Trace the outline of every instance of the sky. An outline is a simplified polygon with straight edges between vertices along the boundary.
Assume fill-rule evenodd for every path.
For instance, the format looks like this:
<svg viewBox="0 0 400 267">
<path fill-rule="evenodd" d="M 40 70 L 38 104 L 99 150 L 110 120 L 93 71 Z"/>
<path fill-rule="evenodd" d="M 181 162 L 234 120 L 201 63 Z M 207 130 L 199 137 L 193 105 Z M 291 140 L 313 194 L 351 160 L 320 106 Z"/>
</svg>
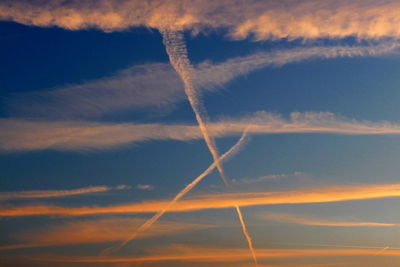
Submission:
<svg viewBox="0 0 400 267">
<path fill-rule="evenodd" d="M 278 267 L 301 266 L 400 266 L 400 216 L 397 211 L 400 194 L 399 174 L 400 142 L 400 56 L 400 1 L 268 0 L 169 0 L 79 0 L 2 0 L 0 4 L 0 202 L 0 266 L 274 266 Z"/>
</svg>

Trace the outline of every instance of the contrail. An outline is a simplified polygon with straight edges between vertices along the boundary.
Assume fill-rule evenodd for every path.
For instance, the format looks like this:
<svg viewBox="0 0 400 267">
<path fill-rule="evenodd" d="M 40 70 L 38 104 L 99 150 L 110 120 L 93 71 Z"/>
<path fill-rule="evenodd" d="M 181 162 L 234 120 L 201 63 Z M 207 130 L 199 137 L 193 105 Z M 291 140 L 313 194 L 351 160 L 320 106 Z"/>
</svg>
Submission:
<svg viewBox="0 0 400 267">
<path fill-rule="evenodd" d="M 374 254 L 374 255 L 378 255 L 385 251 L 386 250 L 391 249 L 389 248 L 391 247 L 387 246 L 381 249 L 381 250 Z"/>
<path fill-rule="evenodd" d="M 189 60 L 183 33 L 179 31 L 171 31 L 167 29 L 161 29 L 160 31 L 163 37 L 163 41 L 171 64 L 181 78 L 184 84 L 184 90 L 187 97 L 194 112 L 200 129 L 203 135 L 205 141 L 212 155 L 217 168 L 226 187 L 231 185 L 230 184 L 219 159 L 219 153 L 214 140 L 209 134 L 206 125 L 207 119 L 208 117 L 206 111 L 198 97 L 193 81 L 193 76 L 195 71 Z M 246 227 L 242 218 L 239 206 L 235 206 L 242 224 L 243 231 L 249 244 L 249 248 L 255 260 L 255 264 L 257 267 L 257 261 L 256 261 L 251 238 L 249 238 Z"/>
<path fill-rule="evenodd" d="M 137 237 L 141 233 L 145 231 L 151 227 L 156 221 L 168 211 L 171 206 L 172 206 L 192 189 L 205 177 L 215 169 L 218 164 L 232 156 L 239 151 L 240 147 L 244 144 L 247 136 L 247 130 L 245 130 L 240 138 L 237 143 L 226 152 L 219 158 L 215 161 L 201 174 L 175 196 L 162 210 L 158 212 L 152 217 L 139 227 L 131 236 L 121 243 L 109 248 L 108 248 L 101 253 L 102 256 L 106 256 L 113 252 L 118 250 Z"/>
<path fill-rule="evenodd" d="M 385 250 L 389 250 L 387 249 L 394 250 L 400 250 L 400 247 L 392 247 L 388 246 L 384 247 L 380 246 L 367 246 L 351 245 L 331 244 L 311 243 L 304 243 L 284 242 L 272 242 L 271 244 L 283 245 L 298 246 L 308 246 L 325 247 L 344 248 L 350 248 L 369 249 L 380 249 L 380 251 Z"/>
<path fill-rule="evenodd" d="M 165 30 L 161 30 L 165 47 L 171 63 L 174 68 L 181 78 L 184 84 L 184 91 L 195 114 L 196 119 L 205 141 L 212 155 L 215 162 L 218 162 L 219 154 L 214 140 L 210 135 L 206 126 L 208 118 L 206 111 L 198 97 L 196 89 L 193 85 L 193 75 L 195 71 L 189 60 L 183 34 L 180 32 Z M 229 187 L 229 183 L 221 163 L 217 163 L 217 168 L 225 185 Z"/>
<path fill-rule="evenodd" d="M 251 237 L 248 232 L 240 209 L 238 205 L 235 205 L 236 210 L 239 216 L 239 219 L 242 226 L 242 229 L 248 243 L 248 246 L 251 252 L 253 260 L 256 266 L 258 266 L 258 262 L 256 256 L 253 246 Z"/>
</svg>

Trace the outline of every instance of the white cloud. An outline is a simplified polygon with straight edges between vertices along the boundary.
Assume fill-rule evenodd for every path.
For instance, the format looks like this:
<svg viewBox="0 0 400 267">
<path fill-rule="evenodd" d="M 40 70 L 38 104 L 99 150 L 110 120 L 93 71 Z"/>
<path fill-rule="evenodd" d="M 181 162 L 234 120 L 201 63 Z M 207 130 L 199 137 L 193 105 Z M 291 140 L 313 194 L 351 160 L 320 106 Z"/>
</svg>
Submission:
<svg viewBox="0 0 400 267">
<path fill-rule="evenodd" d="M 396 223 L 374 222 L 368 221 L 364 221 L 356 220 L 352 218 L 351 219 L 337 218 L 324 218 L 305 215 L 301 215 L 284 213 L 269 213 L 265 214 L 257 215 L 263 219 L 283 223 L 295 224 L 304 225 L 316 226 L 339 227 L 388 227 L 399 226 L 400 224 Z"/>
<path fill-rule="evenodd" d="M 138 184 L 136 187 L 141 190 L 148 191 L 153 190 L 154 188 L 154 186 L 153 185 L 145 184 Z"/>
<path fill-rule="evenodd" d="M 48 91 L 34 92 L 26 94 L 18 94 L 8 97 L 4 104 L 11 115 L 22 117 L 26 116 L 33 117 L 66 119 L 75 118 L 87 118 L 100 117 L 106 114 L 122 111 L 150 108 L 167 108 L 176 103 L 185 99 L 182 83 L 174 70 L 169 64 L 159 63 L 151 63 L 142 65 L 136 65 L 120 71 L 112 76 L 80 84 L 67 86 Z M 318 47 L 307 47 L 256 53 L 246 56 L 233 58 L 224 62 L 216 63 L 205 61 L 195 66 L 195 78 L 194 83 L 196 87 L 203 91 L 213 91 L 222 89 L 222 86 L 238 77 L 259 69 L 267 67 L 276 67 L 295 62 L 314 59 L 326 59 L 343 57 L 376 56 L 389 53 L 396 53 L 400 44 L 393 42 L 388 42 L 378 45 L 369 45 Z"/>
<path fill-rule="evenodd" d="M 254 178 L 249 178 L 233 179 L 232 182 L 236 185 L 244 185 L 259 184 L 265 182 L 273 181 L 276 180 L 280 180 L 286 178 L 306 177 L 309 176 L 305 173 L 296 171 L 296 172 L 291 173 L 277 174 L 271 174 L 258 177 Z"/>
<path fill-rule="evenodd" d="M 176 140 L 185 141 L 201 139 L 202 137 L 197 125 L 177 124 L 166 124 L 108 123 L 77 121 L 32 121 L 16 119 L 0 119 L 0 151 L 4 152 L 11 151 L 27 151 L 48 149 L 61 150 L 91 150 L 111 148 L 134 143 L 152 140 Z M 243 118 L 226 118 L 222 120 L 209 123 L 208 127 L 212 136 L 217 137 L 240 135 L 246 127 L 249 134 L 310 133 L 358 135 L 400 135 L 400 123 L 361 121 L 337 116 L 331 113 L 318 112 L 292 113 L 288 119 L 279 115 L 262 111 Z"/>
<path fill-rule="evenodd" d="M 104 192 L 112 190 L 121 190 L 128 189 L 131 187 L 124 185 L 119 185 L 115 187 L 105 186 L 91 186 L 82 188 L 65 190 L 38 190 L 22 191 L 4 192 L 0 192 L 0 200 L 21 199 L 44 198 L 51 198 L 71 196 L 78 195 L 83 195 L 101 192 Z"/>
<path fill-rule="evenodd" d="M 8 98 L 5 104 L 11 114 L 19 116 L 52 117 L 63 118 L 77 118 L 98 117 L 104 114 L 126 110 L 139 109 L 149 107 L 166 107 L 184 98 L 181 82 L 179 78 L 169 64 L 155 63 L 153 64 L 136 65 L 120 71 L 113 76 L 100 79 L 79 84 L 67 86 L 48 91 L 34 92 L 26 94 L 16 94 Z"/>
</svg>

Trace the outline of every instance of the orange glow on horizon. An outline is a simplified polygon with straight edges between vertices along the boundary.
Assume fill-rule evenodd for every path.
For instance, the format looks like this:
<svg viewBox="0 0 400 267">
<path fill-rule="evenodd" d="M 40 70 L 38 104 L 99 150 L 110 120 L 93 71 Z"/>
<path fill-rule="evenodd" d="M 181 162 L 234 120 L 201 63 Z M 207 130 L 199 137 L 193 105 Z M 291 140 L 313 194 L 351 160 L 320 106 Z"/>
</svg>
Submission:
<svg viewBox="0 0 400 267">
<path fill-rule="evenodd" d="M 246 206 L 267 205 L 290 204 L 319 203 L 349 201 L 353 200 L 376 199 L 400 196 L 400 184 L 378 184 L 374 185 L 331 186 L 309 189 L 302 189 L 289 191 L 273 192 L 234 193 L 206 195 L 201 195 L 194 198 L 185 200 L 173 205 L 169 209 L 170 212 L 186 212 L 200 210 L 234 208 L 236 204 L 242 207 Z M 59 215 L 76 216 L 100 214 L 118 214 L 141 213 L 155 213 L 163 209 L 170 201 L 147 201 L 136 203 L 99 207 L 99 206 L 65 207 L 46 205 L 24 206 L 5 206 L 0 211 L 0 216 L 22 216 L 45 215 Z"/>
</svg>

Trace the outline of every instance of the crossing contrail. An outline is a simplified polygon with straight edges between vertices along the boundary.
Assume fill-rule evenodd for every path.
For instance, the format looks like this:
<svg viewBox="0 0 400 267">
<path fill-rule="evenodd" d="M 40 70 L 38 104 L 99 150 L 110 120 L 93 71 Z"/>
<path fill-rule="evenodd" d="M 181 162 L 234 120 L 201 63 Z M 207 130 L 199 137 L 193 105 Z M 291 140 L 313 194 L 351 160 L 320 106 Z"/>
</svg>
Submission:
<svg viewBox="0 0 400 267">
<path fill-rule="evenodd" d="M 161 30 L 165 47 L 170 60 L 171 64 L 181 78 L 184 84 L 184 90 L 186 95 L 193 110 L 200 129 L 206 143 L 212 155 L 215 162 L 218 162 L 219 154 L 214 140 L 210 135 L 206 126 L 208 119 L 207 112 L 199 98 L 193 81 L 195 71 L 189 60 L 183 34 L 180 32 L 165 30 Z M 221 163 L 217 163 L 217 168 L 225 185 L 229 187 L 229 183 Z"/>
<path fill-rule="evenodd" d="M 214 170 L 218 164 L 232 156 L 239 151 L 240 147 L 244 144 L 247 136 L 247 130 L 245 130 L 240 138 L 237 143 L 221 156 L 218 160 L 213 162 L 204 172 L 197 177 L 188 185 L 182 190 L 161 210 L 154 215 L 137 229 L 131 236 L 122 242 L 112 247 L 108 248 L 101 253 L 102 256 L 108 255 L 113 252 L 118 250 L 137 237 L 141 233 L 147 230 L 162 216 L 168 211 L 171 206 L 172 206 L 179 200 L 183 197 L 200 182 L 200 181 Z"/>
<path fill-rule="evenodd" d="M 219 153 L 214 140 L 210 135 L 206 126 L 208 118 L 206 110 L 200 101 L 193 82 L 195 71 L 189 59 L 183 33 L 180 31 L 173 31 L 166 29 L 161 29 L 160 31 L 163 37 L 163 41 L 171 64 L 183 81 L 185 93 L 195 114 L 195 116 L 208 148 L 212 155 L 218 171 L 226 187 L 230 186 L 230 184 L 220 160 L 219 159 Z M 258 265 L 256 260 L 251 238 L 248 238 L 248 233 L 241 214 L 239 206 L 236 206 L 236 210 L 241 221 L 241 224 L 247 240 L 256 266 Z"/>
</svg>

